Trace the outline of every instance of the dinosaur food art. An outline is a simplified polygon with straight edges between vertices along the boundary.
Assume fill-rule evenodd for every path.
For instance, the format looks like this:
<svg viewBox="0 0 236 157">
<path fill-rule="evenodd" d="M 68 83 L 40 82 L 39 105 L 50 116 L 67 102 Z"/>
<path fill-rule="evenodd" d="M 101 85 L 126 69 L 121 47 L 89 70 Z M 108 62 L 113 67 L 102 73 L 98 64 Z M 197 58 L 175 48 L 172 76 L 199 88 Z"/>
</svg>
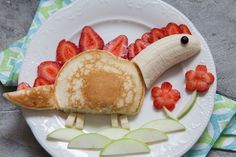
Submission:
<svg viewBox="0 0 236 157">
<path fill-rule="evenodd" d="M 95 149 L 102 149 L 99 155 L 118 155 L 134 153 L 145 153 L 151 151 L 148 147 L 147 143 L 157 142 L 168 140 L 166 133 L 185 130 L 185 127 L 177 121 L 184 116 L 192 107 L 197 98 L 197 92 L 203 92 L 207 91 L 214 80 L 214 76 L 208 72 L 204 65 L 199 65 L 195 71 L 190 71 L 186 73 L 186 89 L 190 91 L 196 90 L 193 97 L 181 113 L 177 117 L 173 116 L 171 112 L 180 98 L 180 93 L 168 82 L 162 83 L 161 87 L 154 87 L 151 92 L 155 109 L 164 109 L 170 119 L 155 120 L 143 125 L 140 129 L 137 129 L 130 132 L 125 129 L 129 128 L 127 116 L 137 115 L 141 110 L 146 90 L 152 87 L 154 82 L 166 71 L 175 65 L 188 59 L 197 54 L 201 51 L 201 44 L 197 37 L 191 34 L 187 26 L 183 24 L 179 25 L 170 22 L 165 28 L 154 28 L 149 32 L 145 33 L 141 38 L 128 45 L 128 38 L 124 35 L 120 35 L 106 44 L 100 36 L 89 26 L 85 26 L 82 30 L 78 46 L 72 42 L 62 39 L 58 45 L 56 55 L 56 61 L 46 61 L 41 63 L 38 67 L 38 76 L 35 80 L 33 88 L 24 82 L 19 84 L 17 91 L 5 93 L 2 95 L 13 103 L 22 107 L 35 110 L 58 110 L 70 113 L 66 121 L 66 127 L 73 127 L 75 122 L 75 128 L 79 129 L 83 129 L 84 121 L 84 114 L 88 113 L 93 114 L 107 114 L 111 115 L 111 119 L 112 127 L 119 127 L 118 118 L 122 128 L 112 128 L 94 133 L 85 133 L 79 130 L 66 128 L 54 131 L 48 135 L 48 139 L 54 139 L 69 142 L 68 148 Z M 122 152 L 122 146 L 127 146 L 131 149 Z M 113 148 L 116 148 L 115 153 Z"/>
</svg>

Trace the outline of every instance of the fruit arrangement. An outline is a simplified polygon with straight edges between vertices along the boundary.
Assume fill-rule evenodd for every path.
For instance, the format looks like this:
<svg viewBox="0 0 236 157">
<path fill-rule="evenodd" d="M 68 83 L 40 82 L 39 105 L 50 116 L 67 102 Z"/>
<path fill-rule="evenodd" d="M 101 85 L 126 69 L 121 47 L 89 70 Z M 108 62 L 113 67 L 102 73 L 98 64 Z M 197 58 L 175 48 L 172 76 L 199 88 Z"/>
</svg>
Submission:
<svg viewBox="0 0 236 157">
<path fill-rule="evenodd" d="M 17 88 L 18 92 L 5 93 L 4 96 L 11 101 L 24 107 L 32 109 L 56 109 L 60 110 L 87 113 L 96 113 L 112 114 L 112 126 L 118 126 L 118 114 L 122 114 L 120 118 L 121 127 L 128 128 L 128 121 L 126 115 L 133 115 L 139 112 L 146 89 L 150 88 L 156 79 L 169 68 L 183 61 L 196 54 L 200 51 L 200 42 L 192 36 L 188 27 L 183 24 L 178 25 L 172 22 L 161 28 L 154 28 L 144 34 L 132 43 L 128 45 L 128 38 L 124 35 L 120 35 L 105 44 L 103 40 L 95 31 L 91 26 L 86 26 L 82 29 L 79 41 L 77 45 L 70 41 L 63 39 L 57 45 L 55 61 L 44 61 L 38 65 L 37 74 L 33 87 L 25 82 L 20 83 Z M 69 142 L 68 148 L 75 149 L 101 149 L 100 156 L 111 155 L 120 155 L 136 153 L 146 153 L 150 151 L 148 145 L 156 142 L 160 142 L 168 140 L 167 134 L 185 130 L 185 128 L 178 120 L 184 117 L 191 109 L 195 103 L 199 92 L 206 92 L 214 81 L 214 77 L 212 73 L 208 72 L 206 65 L 198 65 L 195 70 L 190 70 L 185 73 L 186 86 L 186 90 L 192 92 L 192 97 L 186 104 L 182 111 L 176 116 L 171 114 L 181 97 L 181 93 L 168 82 L 163 82 L 160 87 L 158 86 L 153 87 L 151 91 L 154 108 L 158 110 L 163 109 L 166 115 L 170 118 L 154 120 L 145 124 L 138 129 L 129 131 L 125 129 L 117 128 L 110 128 L 99 131 L 95 133 L 85 133 L 82 131 L 70 128 L 57 129 L 48 135 L 48 140 L 56 140 Z M 94 105 L 99 108 L 99 112 L 95 109 L 78 106 L 78 108 L 73 108 L 78 104 L 66 104 L 60 95 L 70 89 L 63 89 L 71 84 L 79 86 L 72 81 L 80 81 L 83 74 L 85 76 L 85 70 L 81 70 L 82 75 L 78 76 L 74 72 L 73 77 L 69 78 L 72 83 L 65 82 L 68 75 L 72 75 L 67 71 L 73 71 L 74 67 L 79 69 L 79 64 L 75 65 L 75 63 L 79 63 L 89 66 L 87 58 L 105 60 L 104 67 L 110 65 L 109 61 L 117 62 L 115 65 L 122 69 L 121 66 L 132 67 L 127 71 L 131 71 L 128 77 L 135 77 L 137 84 L 135 85 L 139 90 L 133 95 L 138 95 L 139 105 L 135 106 L 135 110 L 121 109 L 114 110 L 106 106 L 98 104 Z M 70 114 L 67 120 L 66 125 L 72 128 L 76 118 L 76 120 L 79 129 L 83 129 L 84 118 L 83 114 Z M 116 75 L 103 75 L 93 72 L 94 79 L 104 81 L 102 88 L 111 87 L 107 80 L 104 80 L 104 76 L 109 76 L 116 82 Z M 95 87 L 88 87 L 88 90 L 93 92 L 86 95 L 91 95 L 95 94 L 96 102 L 100 102 L 101 95 L 96 95 L 98 93 L 102 93 L 100 85 Z M 45 91 L 49 92 L 44 96 L 40 95 L 40 100 L 21 99 L 21 97 L 26 97 L 30 95 L 34 96 Z M 125 99 L 124 103 L 116 102 L 117 107 L 119 105 L 129 106 Z M 80 94 L 77 93 L 68 97 L 78 98 Z M 169 45 L 177 48 L 173 52 L 169 47 Z M 87 85 L 95 81 L 91 78 Z M 136 82 L 125 78 L 123 82 L 127 81 Z M 109 98 L 104 102 L 111 102 Z M 124 73 L 128 68 L 123 68 Z M 94 67 L 90 66 L 95 70 L 98 66 Z M 77 92 L 81 89 L 77 87 Z M 163 44 L 168 42 L 170 45 Z"/>
</svg>

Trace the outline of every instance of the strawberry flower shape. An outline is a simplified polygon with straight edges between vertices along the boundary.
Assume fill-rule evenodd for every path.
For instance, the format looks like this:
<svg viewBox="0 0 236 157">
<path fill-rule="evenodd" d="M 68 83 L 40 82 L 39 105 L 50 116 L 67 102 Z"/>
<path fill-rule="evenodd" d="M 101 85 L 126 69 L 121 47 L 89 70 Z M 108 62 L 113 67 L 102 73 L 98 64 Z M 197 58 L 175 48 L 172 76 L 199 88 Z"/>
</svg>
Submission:
<svg viewBox="0 0 236 157">
<path fill-rule="evenodd" d="M 164 107 L 171 111 L 175 108 L 175 105 L 180 98 L 180 92 L 178 90 L 174 89 L 172 89 L 172 85 L 168 82 L 163 82 L 160 89 L 160 87 L 154 87 L 151 92 L 152 94 L 153 100 L 154 98 L 153 104 L 156 109 L 162 109 Z"/>
<path fill-rule="evenodd" d="M 186 82 L 186 90 L 190 91 L 194 91 L 197 90 L 199 92 L 204 92 L 208 90 L 210 86 L 214 81 L 214 75 L 211 73 L 207 71 L 207 67 L 204 65 L 199 65 L 195 68 L 195 72 L 194 70 L 190 70 L 186 72 L 185 76 Z"/>
</svg>

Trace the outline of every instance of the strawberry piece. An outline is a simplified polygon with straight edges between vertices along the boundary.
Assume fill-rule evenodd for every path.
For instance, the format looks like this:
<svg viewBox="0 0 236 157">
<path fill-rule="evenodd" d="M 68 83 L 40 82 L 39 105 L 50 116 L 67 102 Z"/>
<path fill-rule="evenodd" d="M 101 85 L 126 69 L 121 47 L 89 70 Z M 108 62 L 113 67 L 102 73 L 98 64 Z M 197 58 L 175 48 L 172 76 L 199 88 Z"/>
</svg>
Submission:
<svg viewBox="0 0 236 157">
<path fill-rule="evenodd" d="M 129 45 L 128 48 L 128 56 L 127 56 L 129 60 L 132 60 L 135 56 L 136 55 L 134 49 L 134 43 L 133 43 Z"/>
<path fill-rule="evenodd" d="M 135 42 L 134 46 L 134 50 L 135 54 L 136 55 L 149 45 L 149 44 L 145 42 L 140 39 L 137 39 Z"/>
<path fill-rule="evenodd" d="M 175 108 L 175 105 L 180 98 L 181 98 L 180 93 L 178 90 L 174 89 L 172 89 L 172 85 L 168 82 L 164 82 L 163 84 L 162 82 L 161 88 L 157 87 L 154 87 L 151 92 L 152 96 L 154 99 L 154 100 L 153 104 L 156 109 L 162 109 L 164 107 L 171 111 Z"/>
<path fill-rule="evenodd" d="M 179 27 L 176 23 L 170 22 L 172 23 L 168 23 L 166 27 L 166 31 L 168 36 L 171 35 L 177 34 L 181 34 L 181 31 Z"/>
<path fill-rule="evenodd" d="M 82 52 L 83 51 L 91 49 L 101 49 L 99 50 L 103 49 L 104 43 L 103 39 L 94 31 L 92 27 L 88 26 L 85 26 L 82 30 L 81 36 L 79 42 L 79 46 Z"/>
<path fill-rule="evenodd" d="M 190 34 L 191 35 L 192 34 L 187 25 L 184 24 L 180 24 L 179 27 L 180 29 L 182 34 Z"/>
<path fill-rule="evenodd" d="M 61 64 L 55 61 L 45 61 L 41 63 L 38 67 L 38 76 L 46 80 L 51 84 L 53 84 L 58 73 L 61 67 Z"/>
<path fill-rule="evenodd" d="M 35 80 L 33 87 L 34 86 L 35 87 L 44 85 L 48 85 L 52 84 L 48 81 L 40 77 L 37 77 Z"/>
<path fill-rule="evenodd" d="M 151 31 L 149 42 L 152 43 L 164 37 L 165 37 L 165 35 L 163 31 L 161 30 L 163 29 L 153 28 Z"/>
<path fill-rule="evenodd" d="M 147 32 L 148 33 L 144 33 L 141 38 L 144 42 L 149 43 L 150 39 L 151 33 Z"/>
<path fill-rule="evenodd" d="M 127 52 L 128 42 L 128 38 L 124 35 L 119 35 L 119 36 L 112 40 L 103 47 L 103 50 L 105 50 L 109 52 L 110 52 L 116 56 L 122 57 L 123 58 L 127 58 Z"/>
<path fill-rule="evenodd" d="M 74 56 L 78 54 L 80 51 L 78 47 L 73 43 L 69 41 L 67 41 L 64 39 L 60 41 L 57 47 L 56 54 L 56 59 L 57 61 L 62 63 L 63 64 Z"/>
<path fill-rule="evenodd" d="M 26 88 L 31 88 L 31 87 L 28 83 L 24 82 L 21 82 L 17 87 L 17 91 L 19 90 L 28 89 Z"/>
<path fill-rule="evenodd" d="M 186 90 L 191 91 L 197 90 L 199 92 L 204 92 L 208 90 L 210 86 L 214 81 L 214 75 L 212 73 L 208 72 L 207 71 L 207 67 L 204 65 L 198 65 L 195 69 L 195 71 L 191 70 L 187 71 L 185 75 L 186 83 Z"/>
<path fill-rule="evenodd" d="M 164 37 L 166 37 L 168 35 L 166 31 L 166 29 L 167 28 L 163 27 L 161 29 L 163 33 Z"/>
</svg>

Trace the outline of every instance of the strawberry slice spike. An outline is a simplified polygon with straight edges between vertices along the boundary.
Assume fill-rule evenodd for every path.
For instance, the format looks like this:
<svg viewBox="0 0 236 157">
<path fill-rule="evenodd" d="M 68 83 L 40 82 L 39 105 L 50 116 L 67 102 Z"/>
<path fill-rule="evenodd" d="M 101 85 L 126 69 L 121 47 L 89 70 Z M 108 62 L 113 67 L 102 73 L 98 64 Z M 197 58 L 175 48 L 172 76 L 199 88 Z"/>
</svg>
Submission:
<svg viewBox="0 0 236 157">
<path fill-rule="evenodd" d="M 56 60 L 61 63 L 63 64 L 70 59 L 76 55 L 80 52 L 80 49 L 73 43 L 69 41 L 67 41 L 64 39 L 60 41 L 57 47 L 56 54 Z"/>
<path fill-rule="evenodd" d="M 184 24 L 180 24 L 179 27 L 180 29 L 182 34 L 190 34 L 191 35 L 192 34 L 187 25 Z"/>
<path fill-rule="evenodd" d="M 33 87 L 41 86 L 44 85 L 48 85 L 53 84 L 44 79 L 40 77 L 37 77 L 35 80 Z"/>
<path fill-rule="evenodd" d="M 150 38 L 151 34 L 152 33 L 146 32 L 148 33 L 144 33 L 141 38 L 144 42 L 149 43 Z"/>
<path fill-rule="evenodd" d="M 165 37 L 168 35 L 166 31 L 166 29 L 167 28 L 163 27 L 161 29 L 164 36 Z"/>
<path fill-rule="evenodd" d="M 151 30 L 149 42 L 152 43 L 160 39 L 165 37 L 164 32 L 163 33 L 162 29 L 154 28 Z"/>
<path fill-rule="evenodd" d="M 136 55 L 148 46 L 149 44 L 145 42 L 140 39 L 137 39 L 135 42 L 134 46 L 134 50 L 135 54 Z"/>
<path fill-rule="evenodd" d="M 127 58 L 128 56 L 128 60 L 132 60 L 135 56 L 134 45 L 134 43 L 131 43 L 128 47 L 128 53 Z"/>
<path fill-rule="evenodd" d="M 17 87 L 17 91 L 19 90 L 28 89 L 26 88 L 31 88 L 31 87 L 28 83 L 24 82 L 21 82 Z"/>
<path fill-rule="evenodd" d="M 61 67 L 61 64 L 59 62 L 53 61 L 45 61 L 41 63 L 38 67 L 38 75 L 39 77 L 44 79 L 48 81 L 50 83 L 54 83 L 54 82 L 59 71 Z"/>
<path fill-rule="evenodd" d="M 88 26 L 85 26 L 82 30 L 79 42 L 79 46 L 82 52 L 83 51 L 91 49 L 101 49 L 99 50 L 103 49 L 104 43 L 103 39 L 94 31 L 92 27 Z"/>
<path fill-rule="evenodd" d="M 176 23 L 170 22 L 172 23 L 168 23 L 166 27 L 166 31 L 168 36 L 171 35 L 177 34 L 181 34 L 181 31 L 179 27 Z"/>
<path fill-rule="evenodd" d="M 164 82 L 163 84 L 162 82 L 161 88 L 164 93 L 165 93 L 169 92 L 172 88 L 172 85 L 168 82 Z"/>
<path fill-rule="evenodd" d="M 103 48 L 103 50 L 105 50 L 112 53 L 112 54 L 123 58 L 127 58 L 127 52 L 128 42 L 128 38 L 124 35 L 119 35 L 119 36 L 107 43 Z"/>
</svg>

